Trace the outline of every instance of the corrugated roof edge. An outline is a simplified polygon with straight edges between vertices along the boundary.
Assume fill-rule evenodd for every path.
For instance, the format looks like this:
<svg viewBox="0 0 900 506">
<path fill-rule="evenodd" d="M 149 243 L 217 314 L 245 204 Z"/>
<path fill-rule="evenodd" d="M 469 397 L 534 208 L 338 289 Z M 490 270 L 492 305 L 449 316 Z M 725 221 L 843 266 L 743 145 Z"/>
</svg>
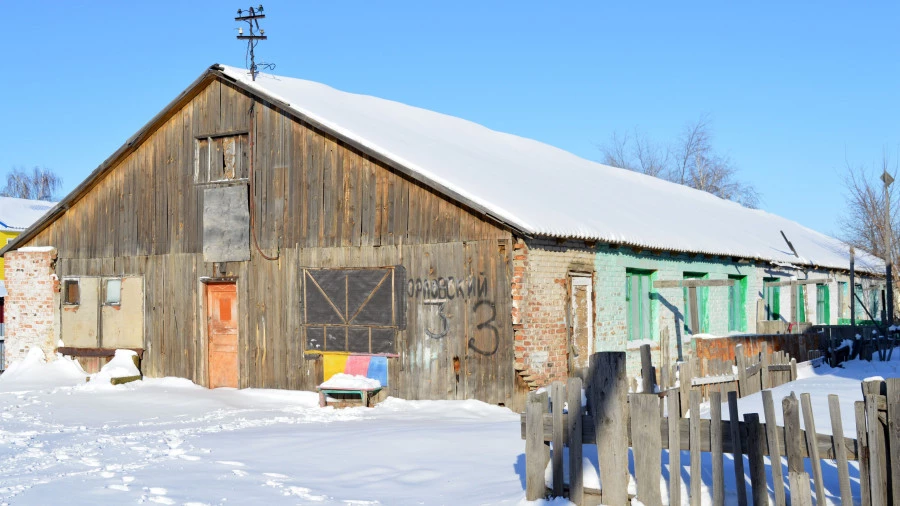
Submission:
<svg viewBox="0 0 900 506">
<path fill-rule="evenodd" d="M 296 109 L 283 99 L 254 87 L 248 86 L 224 72 L 224 67 L 217 63 L 212 65 L 173 100 L 133 135 L 115 152 L 102 163 L 83 181 L 39 220 L 9 243 L 0 249 L 0 255 L 17 248 L 19 244 L 31 239 L 63 213 L 113 167 L 118 160 L 124 156 L 170 115 L 175 108 L 189 97 L 206 81 L 216 77 L 223 79 L 253 95 L 277 105 L 299 119 L 346 142 L 362 152 L 394 168 L 405 175 L 435 190 L 486 217 L 500 225 L 526 237 L 543 236 L 547 237 L 594 241 L 662 251 L 736 257 L 773 264 L 774 260 L 769 258 L 755 257 L 723 251 L 690 250 L 667 247 L 661 248 L 657 245 L 576 234 L 561 234 L 531 230 L 523 224 L 512 223 L 507 219 L 496 215 L 481 205 L 451 189 L 374 147 L 367 145 Z M 816 266 L 805 264 L 811 267 L 820 267 L 830 269 L 849 270 L 842 266 Z M 879 271 L 867 266 L 860 266 L 867 272 L 878 274 Z"/>
</svg>

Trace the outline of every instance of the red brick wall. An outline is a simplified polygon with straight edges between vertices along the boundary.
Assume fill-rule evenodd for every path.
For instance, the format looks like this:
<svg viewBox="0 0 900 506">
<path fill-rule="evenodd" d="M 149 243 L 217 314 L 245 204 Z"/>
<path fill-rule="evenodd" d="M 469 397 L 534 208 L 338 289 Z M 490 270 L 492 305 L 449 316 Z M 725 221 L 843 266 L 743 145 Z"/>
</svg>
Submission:
<svg viewBox="0 0 900 506">
<path fill-rule="evenodd" d="M 4 255 L 5 265 L 5 283 L 8 293 L 5 302 L 6 336 L 6 365 L 24 358 L 32 347 L 40 347 L 49 360 L 54 359 L 58 330 L 56 316 L 59 303 L 59 282 L 54 272 L 54 267 L 57 255 L 56 248 L 40 248 L 30 249 L 24 248 L 18 251 L 8 252 Z"/>
<path fill-rule="evenodd" d="M 568 293 L 568 271 L 576 264 L 591 268 L 592 252 L 583 248 L 572 248 L 549 241 L 533 241 L 533 245 L 520 239 L 513 245 L 513 275 L 511 287 L 512 301 L 512 317 L 515 340 L 515 362 L 517 371 L 531 388 L 545 386 L 555 380 L 565 380 L 568 375 L 568 325 L 566 320 Z"/>
</svg>

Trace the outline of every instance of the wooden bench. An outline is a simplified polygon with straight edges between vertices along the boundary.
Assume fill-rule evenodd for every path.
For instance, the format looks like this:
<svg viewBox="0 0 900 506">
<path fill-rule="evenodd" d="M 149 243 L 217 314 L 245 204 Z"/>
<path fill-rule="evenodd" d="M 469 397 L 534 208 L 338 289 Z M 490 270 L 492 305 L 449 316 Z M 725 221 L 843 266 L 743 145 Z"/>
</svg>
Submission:
<svg viewBox="0 0 900 506">
<path fill-rule="evenodd" d="M 328 395 L 358 395 L 363 406 L 368 407 L 370 398 L 387 386 L 387 358 L 382 356 L 362 355 L 330 354 L 324 353 L 322 358 L 324 362 L 324 377 L 326 381 L 338 372 L 350 375 L 362 376 L 380 381 L 381 386 L 376 388 L 350 388 L 332 387 L 321 385 L 316 388 L 319 394 L 319 405 L 323 407 L 327 406 Z"/>
</svg>

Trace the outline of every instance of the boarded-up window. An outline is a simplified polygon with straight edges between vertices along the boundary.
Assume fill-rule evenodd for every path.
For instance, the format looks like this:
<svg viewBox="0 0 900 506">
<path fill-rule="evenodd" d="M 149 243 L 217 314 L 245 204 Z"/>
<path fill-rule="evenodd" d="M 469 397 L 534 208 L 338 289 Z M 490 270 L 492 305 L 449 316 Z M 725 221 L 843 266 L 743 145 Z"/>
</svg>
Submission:
<svg viewBox="0 0 900 506">
<path fill-rule="evenodd" d="M 78 305 L 80 302 L 80 289 L 78 280 L 70 280 L 64 280 L 64 304 L 73 305 Z"/>
<path fill-rule="evenodd" d="M 202 246 L 204 261 L 211 262 L 246 261 L 250 259 L 250 230 L 248 188 L 246 184 L 233 185 L 203 188 L 203 227 Z"/>
<path fill-rule="evenodd" d="M 195 138 L 195 181 L 199 183 L 220 182 L 248 178 L 248 164 L 247 160 L 248 150 L 248 134 L 242 134 Z"/>
<path fill-rule="evenodd" d="M 391 354 L 396 352 L 396 338 L 398 330 L 405 328 L 405 271 L 401 266 L 393 267 L 362 269 L 307 269 L 303 271 L 305 346 L 306 351 L 336 351 L 378 354 Z"/>
</svg>

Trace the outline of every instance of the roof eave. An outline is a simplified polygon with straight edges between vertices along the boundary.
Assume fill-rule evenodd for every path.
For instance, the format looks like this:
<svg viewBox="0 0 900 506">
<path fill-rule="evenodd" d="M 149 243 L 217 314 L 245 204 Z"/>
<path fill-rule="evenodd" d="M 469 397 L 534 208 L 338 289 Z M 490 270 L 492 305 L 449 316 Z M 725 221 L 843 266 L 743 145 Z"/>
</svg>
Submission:
<svg viewBox="0 0 900 506">
<path fill-rule="evenodd" d="M 6 245 L 0 249 L 0 256 L 11 250 L 17 249 L 19 245 L 32 239 L 54 221 L 82 196 L 88 192 L 95 184 L 99 180 L 115 167 L 117 162 L 136 148 L 150 133 L 154 131 L 176 110 L 195 95 L 197 91 L 219 74 L 213 70 L 218 65 L 213 65 L 202 74 L 173 100 L 133 135 L 126 142 L 95 169 L 76 187 L 38 220 Z"/>
</svg>

